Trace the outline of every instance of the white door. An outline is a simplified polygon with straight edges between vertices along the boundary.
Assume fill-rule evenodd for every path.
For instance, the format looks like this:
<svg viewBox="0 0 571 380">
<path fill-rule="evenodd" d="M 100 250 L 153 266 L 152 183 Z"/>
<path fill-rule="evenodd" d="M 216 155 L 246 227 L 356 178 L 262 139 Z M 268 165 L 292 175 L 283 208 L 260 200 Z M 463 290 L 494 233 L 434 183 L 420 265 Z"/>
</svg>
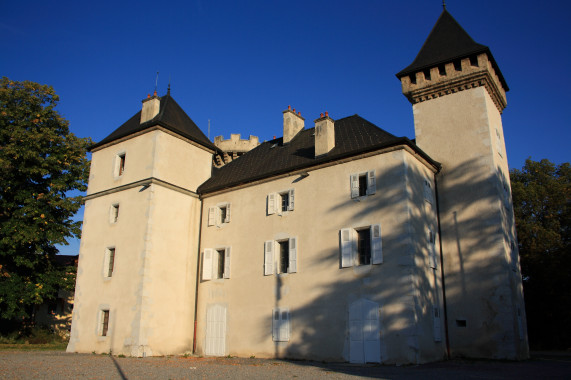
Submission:
<svg viewBox="0 0 571 380">
<path fill-rule="evenodd" d="M 206 336 L 205 355 L 224 356 L 226 349 L 225 345 L 226 329 L 226 307 L 221 305 L 210 305 L 207 310 L 206 331 Z"/>
<path fill-rule="evenodd" d="M 362 299 L 356 301 L 351 304 L 349 309 L 350 363 L 380 363 L 379 308 L 378 304 L 368 300 Z"/>
</svg>

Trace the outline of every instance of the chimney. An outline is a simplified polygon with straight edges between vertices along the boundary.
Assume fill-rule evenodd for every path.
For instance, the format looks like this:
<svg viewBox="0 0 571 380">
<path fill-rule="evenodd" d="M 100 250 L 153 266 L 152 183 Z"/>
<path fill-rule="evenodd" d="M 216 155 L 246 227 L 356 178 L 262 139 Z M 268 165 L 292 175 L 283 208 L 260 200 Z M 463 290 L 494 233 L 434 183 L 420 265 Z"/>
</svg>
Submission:
<svg viewBox="0 0 571 380">
<path fill-rule="evenodd" d="M 283 142 L 284 144 L 288 143 L 296 136 L 298 132 L 304 129 L 304 119 L 298 111 L 297 115 L 294 108 L 293 112 L 290 105 L 287 110 L 283 111 Z"/>
<path fill-rule="evenodd" d="M 153 96 L 148 95 L 147 99 L 142 100 L 142 104 L 143 102 L 140 122 L 142 124 L 148 121 L 153 119 L 159 113 L 160 107 L 160 99 L 157 95 L 156 90 Z"/>
<path fill-rule="evenodd" d="M 329 117 L 328 112 L 325 112 L 325 115 L 321 114 L 319 118 L 315 120 L 315 157 L 317 157 L 326 154 L 332 150 L 335 146 L 335 141 L 334 120 Z"/>
</svg>

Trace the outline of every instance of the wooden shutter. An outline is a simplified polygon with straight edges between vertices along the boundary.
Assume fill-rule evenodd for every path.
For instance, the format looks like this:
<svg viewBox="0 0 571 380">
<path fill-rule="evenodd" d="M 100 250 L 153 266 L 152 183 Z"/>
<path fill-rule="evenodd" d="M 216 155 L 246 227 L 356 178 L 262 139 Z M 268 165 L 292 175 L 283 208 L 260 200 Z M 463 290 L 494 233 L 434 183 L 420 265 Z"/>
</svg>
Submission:
<svg viewBox="0 0 571 380">
<path fill-rule="evenodd" d="M 294 209 L 294 189 L 290 189 L 289 192 L 289 198 L 288 211 L 293 211 Z"/>
<path fill-rule="evenodd" d="M 279 341 L 289 341 L 290 337 L 289 325 L 290 325 L 289 311 L 288 309 L 280 308 L 280 318 L 279 337 Z"/>
<path fill-rule="evenodd" d="M 351 198 L 355 198 L 359 197 L 359 175 L 357 174 L 353 174 L 351 175 L 350 176 L 350 184 L 351 194 Z"/>
<path fill-rule="evenodd" d="M 273 310 L 272 308 L 272 337 L 273 341 L 279 341 L 279 337 L 280 317 L 280 311 L 278 308 L 274 308 Z"/>
<path fill-rule="evenodd" d="M 226 216 L 224 221 L 225 223 L 229 223 L 230 221 L 230 216 L 231 204 L 229 203 L 227 204 L 226 205 Z"/>
<path fill-rule="evenodd" d="M 434 269 L 437 268 L 437 259 L 435 241 L 435 236 L 434 232 L 430 229 L 428 229 L 428 239 L 429 247 L 428 245 L 429 259 L 429 266 Z"/>
<path fill-rule="evenodd" d="M 230 267 L 231 259 L 231 249 L 230 247 L 226 247 L 225 250 L 224 267 L 223 278 L 228 279 L 230 278 L 230 271 L 231 265 Z"/>
<path fill-rule="evenodd" d="M 212 279 L 213 257 L 213 250 L 209 248 L 208 248 L 206 249 L 205 249 L 203 254 L 202 271 L 202 279 L 205 280 L 210 280 Z"/>
<path fill-rule="evenodd" d="M 269 240 L 271 241 L 266 241 L 264 245 L 264 275 L 272 275 L 274 272 L 274 241 Z"/>
<path fill-rule="evenodd" d="M 276 202 L 277 194 L 275 193 L 270 193 L 267 198 L 267 209 L 268 215 L 271 215 L 276 213 Z"/>
<path fill-rule="evenodd" d="M 215 217 L 216 219 L 215 211 L 215 207 L 210 207 L 208 211 L 208 226 L 212 226 L 215 225 Z"/>
<path fill-rule="evenodd" d="M 375 194 L 376 190 L 376 184 L 375 175 L 375 171 L 373 170 L 374 171 L 369 171 L 367 177 L 367 195 L 370 195 Z"/>
<path fill-rule="evenodd" d="M 433 202 L 432 185 L 430 180 L 426 179 L 424 181 L 424 196 L 426 201 L 432 204 Z"/>
<path fill-rule="evenodd" d="M 353 265 L 353 254 L 352 233 L 352 229 L 348 228 L 344 228 L 346 229 L 341 229 L 340 234 L 341 256 L 341 267 L 349 267 Z"/>
<path fill-rule="evenodd" d="M 371 226 L 371 250 L 372 264 L 379 264 L 383 263 L 382 247 L 381 224 L 376 224 Z"/>
<path fill-rule="evenodd" d="M 439 307 L 435 306 L 433 306 L 433 325 L 434 341 L 438 342 L 442 341 L 441 330 L 441 324 L 440 311 Z"/>
<path fill-rule="evenodd" d="M 289 258 L 288 273 L 296 273 L 297 271 L 297 237 L 294 237 L 289 239 Z"/>
</svg>

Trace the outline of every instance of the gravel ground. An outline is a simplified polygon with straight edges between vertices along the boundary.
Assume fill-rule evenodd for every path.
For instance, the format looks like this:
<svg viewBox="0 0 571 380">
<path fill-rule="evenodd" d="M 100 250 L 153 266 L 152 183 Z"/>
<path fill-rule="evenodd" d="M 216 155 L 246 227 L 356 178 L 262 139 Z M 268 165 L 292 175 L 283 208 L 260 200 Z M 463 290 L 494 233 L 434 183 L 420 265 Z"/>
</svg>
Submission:
<svg viewBox="0 0 571 380">
<path fill-rule="evenodd" d="M 496 361 L 476 361 L 458 360 L 414 366 L 360 366 L 343 363 L 324 363 L 305 361 L 293 361 L 270 359 L 173 357 L 128 358 L 112 357 L 108 355 L 82 354 L 70 354 L 60 351 L 11 351 L 0 351 L 0 379 L 225 379 L 229 378 L 266 379 L 312 379 L 316 378 L 343 379 L 362 377 L 389 379 L 415 379 L 419 378 L 442 379 L 486 379 L 571 378 L 571 356 L 547 354 L 537 355 L 531 360 L 520 362 Z"/>
</svg>

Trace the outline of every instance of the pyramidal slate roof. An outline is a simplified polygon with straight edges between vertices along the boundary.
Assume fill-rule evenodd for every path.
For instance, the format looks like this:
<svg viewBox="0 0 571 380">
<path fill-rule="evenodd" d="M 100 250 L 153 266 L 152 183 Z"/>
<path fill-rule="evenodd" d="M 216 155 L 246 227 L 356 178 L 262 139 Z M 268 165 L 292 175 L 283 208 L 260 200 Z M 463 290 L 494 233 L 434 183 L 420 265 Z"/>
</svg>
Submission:
<svg viewBox="0 0 571 380">
<path fill-rule="evenodd" d="M 328 153 L 319 157 L 315 157 L 315 143 L 314 128 L 301 130 L 288 144 L 283 144 L 283 138 L 274 139 L 263 143 L 235 160 L 220 168 L 213 171 L 212 177 L 201 185 L 198 189 L 198 193 L 207 193 L 302 169 L 376 150 L 386 147 L 404 144 L 409 145 L 428 161 L 437 167 L 440 165 L 418 148 L 412 141 L 405 137 L 396 137 L 357 115 L 354 115 L 334 121 L 335 139 L 335 147 Z"/>
<path fill-rule="evenodd" d="M 489 47 L 475 42 L 472 38 L 452 16 L 445 8 L 433 28 L 413 62 L 403 70 L 396 74 L 399 79 L 404 76 L 442 64 L 481 53 L 487 53 L 502 84 L 507 92 L 509 88 L 491 53 Z"/>
<path fill-rule="evenodd" d="M 104 139 L 90 147 L 91 150 L 98 147 L 113 141 L 158 125 L 175 133 L 181 136 L 189 139 L 209 149 L 216 151 L 218 150 L 180 106 L 176 102 L 171 96 L 169 90 L 166 95 L 160 98 L 160 106 L 159 113 L 152 119 L 144 123 L 140 124 L 141 110 Z"/>
</svg>

